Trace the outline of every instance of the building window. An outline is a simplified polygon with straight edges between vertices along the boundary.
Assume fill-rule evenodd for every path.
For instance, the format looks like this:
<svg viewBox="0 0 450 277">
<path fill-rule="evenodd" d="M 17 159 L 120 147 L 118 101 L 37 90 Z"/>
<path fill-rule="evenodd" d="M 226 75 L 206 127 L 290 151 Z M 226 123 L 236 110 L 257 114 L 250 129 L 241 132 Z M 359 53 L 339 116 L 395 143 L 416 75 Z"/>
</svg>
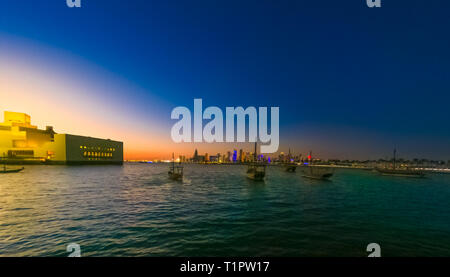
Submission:
<svg viewBox="0 0 450 277">
<path fill-rule="evenodd" d="M 11 158 L 15 158 L 34 157 L 34 151 L 32 150 L 8 150 L 8 157 Z"/>
</svg>

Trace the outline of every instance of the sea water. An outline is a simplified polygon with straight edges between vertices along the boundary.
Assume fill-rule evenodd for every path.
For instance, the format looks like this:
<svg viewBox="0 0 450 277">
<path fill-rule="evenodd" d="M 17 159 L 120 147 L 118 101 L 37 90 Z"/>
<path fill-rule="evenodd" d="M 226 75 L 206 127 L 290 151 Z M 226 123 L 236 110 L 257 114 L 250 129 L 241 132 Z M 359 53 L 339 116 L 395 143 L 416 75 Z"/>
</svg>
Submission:
<svg viewBox="0 0 450 277">
<path fill-rule="evenodd" d="M 259 183 L 246 179 L 246 167 L 235 165 L 185 165 L 185 177 L 183 182 L 168 180 L 168 164 L 137 164 L 127 163 L 123 166 L 29 166 L 21 173 L 0 175 L 0 256 L 68 256 L 67 244 L 79 244 L 82 256 L 293 256 L 297 257 L 322 256 L 367 256 L 366 246 L 371 243 L 379 243 L 382 256 L 450 256 L 450 174 L 433 174 L 421 179 L 381 176 L 374 172 L 359 170 L 337 170 L 330 181 L 307 180 L 298 173 L 288 173 L 275 166 L 268 167 L 266 182 Z"/>
</svg>

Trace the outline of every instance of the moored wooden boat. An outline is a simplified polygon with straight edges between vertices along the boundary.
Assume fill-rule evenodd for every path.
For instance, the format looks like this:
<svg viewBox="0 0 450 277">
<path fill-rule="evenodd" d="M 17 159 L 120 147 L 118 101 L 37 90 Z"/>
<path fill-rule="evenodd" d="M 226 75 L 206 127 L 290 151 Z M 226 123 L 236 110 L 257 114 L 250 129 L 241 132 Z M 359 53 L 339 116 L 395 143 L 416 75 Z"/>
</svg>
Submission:
<svg viewBox="0 0 450 277">
<path fill-rule="evenodd" d="M 253 162 L 249 164 L 247 171 L 247 178 L 248 178 L 255 181 L 263 181 L 265 177 L 266 173 L 266 165 L 262 163 L 258 163 L 257 158 L 257 143 L 255 142 L 254 162 L 253 160 Z"/>
<path fill-rule="evenodd" d="M 16 173 L 20 172 L 24 170 L 24 167 L 17 169 L 10 169 L 2 168 L 4 169 L 0 171 L 0 174 Z"/>
<path fill-rule="evenodd" d="M 291 151 L 289 147 L 288 160 L 288 161 L 283 163 L 282 166 L 282 167 L 285 172 L 289 172 L 293 173 L 296 172 L 297 165 L 291 157 Z"/>
<path fill-rule="evenodd" d="M 0 174 L 16 173 L 20 172 L 24 170 L 24 167 L 16 169 L 7 169 L 6 164 L 6 156 L 4 152 L 3 157 L 3 168 L 4 169 L 0 170 Z"/>
<path fill-rule="evenodd" d="M 307 166 L 303 166 L 302 169 L 302 177 L 313 179 L 322 180 L 326 180 L 332 177 L 334 173 L 334 171 L 332 168 L 320 166 L 316 166 L 312 165 L 312 161 L 313 161 L 312 157 L 312 153 L 310 150 L 310 154 L 308 158 L 309 162 Z"/>
<path fill-rule="evenodd" d="M 183 166 L 175 166 L 174 153 L 173 155 L 173 159 L 171 167 L 169 169 L 168 175 L 171 180 L 180 181 L 183 179 L 184 171 L 184 170 Z M 181 165 L 181 160 L 180 163 Z"/>
<path fill-rule="evenodd" d="M 397 168 L 396 165 L 396 149 L 394 149 L 393 156 L 393 164 L 392 168 L 376 168 L 376 171 L 380 173 L 382 175 L 390 176 L 405 177 L 409 177 L 420 178 L 425 176 L 424 172 L 420 170 L 407 168 Z"/>
<path fill-rule="evenodd" d="M 313 179 L 324 180 L 328 179 L 332 177 L 334 173 L 332 169 L 324 167 L 312 166 L 305 166 L 302 171 L 303 174 L 302 177 Z"/>
<path fill-rule="evenodd" d="M 265 177 L 266 166 L 262 164 L 258 164 L 254 163 L 256 164 L 250 164 L 247 170 L 247 178 L 248 178 L 255 181 L 263 181 Z"/>
<path fill-rule="evenodd" d="M 411 177 L 420 178 L 425 176 L 425 174 L 424 172 L 420 170 L 410 169 L 403 169 L 395 168 L 397 169 L 380 168 L 376 168 L 376 169 L 381 175 L 392 176 L 407 177 Z"/>
<path fill-rule="evenodd" d="M 296 164 L 292 163 L 285 163 L 287 164 L 283 164 L 283 167 L 284 171 L 293 173 L 296 172 L 297 166 Z"/>
</svg>

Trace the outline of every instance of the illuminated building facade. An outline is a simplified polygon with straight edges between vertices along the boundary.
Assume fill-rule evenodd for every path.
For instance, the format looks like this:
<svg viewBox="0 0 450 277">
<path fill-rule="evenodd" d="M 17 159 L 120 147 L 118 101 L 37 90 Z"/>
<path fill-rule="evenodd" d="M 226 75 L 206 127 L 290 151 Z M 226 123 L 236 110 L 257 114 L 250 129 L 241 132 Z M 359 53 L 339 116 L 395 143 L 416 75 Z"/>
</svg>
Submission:
<svg viewBox="0 0 450 277">
<path fill-rule="evenodd" d="M 45 130 L 38 129 L 37 126 L 31 125 L 31 119 L 29 115 L 23 113 L 9 112 L 4 112 L 4 122 L 0 124 L 0 156 L 6 156 L 8 163 L 36 163 L 59 164 L 123 164 L 123 142 L 88 137 L 65 134 L 58 134 L 54 132 L 53 127 L 47 126 Z"/>
</svg>

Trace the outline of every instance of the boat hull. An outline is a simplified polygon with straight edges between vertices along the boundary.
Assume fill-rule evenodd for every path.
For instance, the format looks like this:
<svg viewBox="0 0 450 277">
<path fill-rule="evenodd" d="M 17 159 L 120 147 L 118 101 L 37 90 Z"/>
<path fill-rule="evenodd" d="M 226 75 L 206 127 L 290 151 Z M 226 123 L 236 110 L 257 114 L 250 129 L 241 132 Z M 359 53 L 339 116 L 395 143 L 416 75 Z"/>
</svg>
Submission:
<svg viewBox="0 0 450 277">
<path fill-rule="evenodd" d="M 171 180 L 181 181 L 183 179 L 183 175 L 178 173 L 170 172 L 169 171 L 168 175 Z"/>
<path fill-rule="evenodd" d="M 284 167 L 284 171 L 286 172 L 290 172 L 292 173 L 296 172 L 296 170 L 297 166 L 295 165 L 288 165 Z"/>
<path fill-rule="evenodd" d="M 303 169 L 303 173 L 302 177 L 319 180 L 327 180 L 333 176 L 333 171 L 327 168 L 311 167 L 306 167 L 308 168 Z"/>
<path fill-rule="evenodd" d="M 247 173 L 247 178 L 255 181 L 263 181 L 265 177 L 265 173 L 263 172 L 251 172 Z"/>
<path fill-rule="evenodd" d="M 265 167 L 263 166 L 252 166 L 248 168 L 247 173 L 247 178 L 256 181 L 263 181 L 265 177 Z"/>
<path fill-rule="evenodd" d="M 24 170 L 24 168 L 22 168 L 18 169 L 6 170 L 0 171 L 0 174 L 4 174 L 15 173 L 22 172 L 20 171 Z"/>
<path fill-rule="evenodd" d="M 303 176 L 302 174 L 302 177 L 311 179 L 322 180 L 327 180 L 332 177 L 333 174 L 327 174 L 320 176 L 308 175 L 304 174 Z"/>
<path fill-rule="evenodd" d="M 381 175 L 388 176 L 404 177 L 417 178 L 421 178 L 425 176 L 425 175 L 422 171 L 414 170 L 393 169 L 386 169 L 378 168 L 376 169 Z"/>
</svg>

